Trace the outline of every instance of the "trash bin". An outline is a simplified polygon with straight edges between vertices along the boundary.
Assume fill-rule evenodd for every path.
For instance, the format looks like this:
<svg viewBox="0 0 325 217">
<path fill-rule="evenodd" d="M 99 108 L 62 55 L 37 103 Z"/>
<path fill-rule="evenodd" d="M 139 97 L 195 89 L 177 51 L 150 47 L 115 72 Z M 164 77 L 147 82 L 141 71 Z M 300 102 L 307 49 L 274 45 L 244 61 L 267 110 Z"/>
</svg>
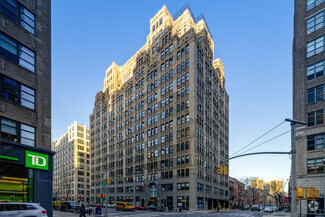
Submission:
<svg viewBox="0 0 325 217">
<path fill-rule="evenodd" d="M 96 213 L 96 215 L 101 215 L 102 211 L 101 213 L 101 207 L 96 207 L 96 211 L 95 209 Z"/>
</svg>

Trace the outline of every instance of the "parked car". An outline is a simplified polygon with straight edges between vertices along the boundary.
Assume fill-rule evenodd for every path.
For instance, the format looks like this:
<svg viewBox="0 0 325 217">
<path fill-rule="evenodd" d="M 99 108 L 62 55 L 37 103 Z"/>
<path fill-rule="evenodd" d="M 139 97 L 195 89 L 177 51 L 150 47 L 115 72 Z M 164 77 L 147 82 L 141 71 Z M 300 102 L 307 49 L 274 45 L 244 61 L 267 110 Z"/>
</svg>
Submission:
<svg viewBox="0 0 325 217">
<path fill-rule="evenodd" d="M 117 202 L 116 205 L 116 210 L 118 211 L 122 210 L 123 211 L 135 211 L 135 207 L 132 205 L 126 202 Z"/>
<path fill-rule="evenodd" d="M 250 209 L 249 205 L 245 205 L 243 208 L 243 210 L 249 210 Z"/>
<path fill-rule="evenodd" d="M 266 212 L 272 213 L 273 211 L 272 207 L 270 206 L 266 206 L 263 211 Z"/>
<path fill-rule="evenodd" d="M 114 204 L 108 204 L 108 208 L 116 208 L 116 203 L 112 203 Z"/>
<path fill-rule="evenodd" d="M 277 212 L 278 211 L 278 207 L 277 206 L 273 206 L 272 208 L 274 212 Z"/>
<path fill-rule="evenodd" d="M 15 216 L 19 217 L 24 216 L 46 217 L 48 216 L 46 210 L 38 204 L 37 203 L 33 203 L 13 202 L 3 202 L 5 203 L 0 203 L 0 216 Z"/>
<path fill-rule="evenodd" d="M 260 211 L 260 206 L 257 204 L 255 204 L 251 206 L 251 211 Z"/>
<path fill-rule="evenodd" d="M 135 206 L 135 210 L 146 210 L 146 207 L 144 206 L 137 205 L 139 206 Z"/>
<path fill-rule="evenodd" d="M 73 201 L 65 201 L 67 202 L 62 202 L 61 204 L 60 211 L 65 211 L 74 212 L 76 208 L 76 203 Z"/>
<path fill-rule="evenodd" d="M 158 207 L 154 205 L 149 205 L 151 206 L 147 206 L 146 209 L 150 211 L 162 211 L 160 212 L 165 211 L 163 209 Z"/>
</svg>

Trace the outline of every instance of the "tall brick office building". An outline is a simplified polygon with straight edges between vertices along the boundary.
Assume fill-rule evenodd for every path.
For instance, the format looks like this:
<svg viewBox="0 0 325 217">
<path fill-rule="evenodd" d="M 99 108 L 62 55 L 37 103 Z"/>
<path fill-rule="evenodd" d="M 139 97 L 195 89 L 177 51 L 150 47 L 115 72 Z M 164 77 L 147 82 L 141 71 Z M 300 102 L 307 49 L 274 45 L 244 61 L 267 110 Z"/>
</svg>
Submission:
<svg viewBox="0 0 325 217">
<path fill-rule="evenodd" d="M 217 205 L 228 207 L 228 176 L 222 175 L 217 175 L 217 168 L 221 160 L 228 159 L 229 141 L 228 137 L 229 109 L 229 98 L 225 88 L 224 68 L 220 59 L 214 60 L 214 45 L 212 36 L 202 15 L 195 19 L 188 5 L 186 5 L 172 17 L 165 6 L 150 20 L 150 30 L 145 45 L 121 67 L 114 63 L 106 71 L 103 90 L 96 94 L 93 112 L 90 116 L 91 166 L 91 201 L 100 202 L 98 197 L 106 189 L 98 184 L 105 182 L 106 175 L 106 154 L 108 158 L 108 175 L 111 181 L 106 194 L 107 199 L 117 201 L 131 201 L 137 205 L 148 205 L 152 204 L 171 209 L 181 207 L 185 209 L 207 209 Z"/>
<path fill-rule="evenodd" d="M 52 168 L 51 135 L 51 0 L 0 0 L 0 7 L 0 121 L 0 201 L 38 202 L 48 211 L 48 215 L 52 217 Z"/>
<path fill-rule="evenodd" d="M 307 122 L 307 126 L 297 125 L 296 133 L 297 155 L 297 187 L 314 187 L 320 189 L 320 198 L 315 201 L 309 200 L 303 200 L 301 204 L 302 216 L 324 216 L 325 196 L 325 165 L 323 161 L 325 157 L 325 121 L 324 117 L 325 107 L 325 78 L 324 74 L 325 56 L 325 0 L 295 0 L 294 30 L 293 53 L 293 115 L 294 119 Z M 301 209 L 298 205 L 298 213 Z"/>
</svg>

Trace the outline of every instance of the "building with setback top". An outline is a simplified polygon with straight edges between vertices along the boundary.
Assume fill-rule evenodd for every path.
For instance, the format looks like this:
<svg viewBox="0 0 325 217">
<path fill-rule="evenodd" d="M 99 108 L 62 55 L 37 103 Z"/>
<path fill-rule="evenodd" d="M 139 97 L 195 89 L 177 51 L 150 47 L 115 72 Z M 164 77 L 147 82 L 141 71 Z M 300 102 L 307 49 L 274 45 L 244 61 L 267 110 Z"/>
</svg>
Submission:
<svg viewBox="0 0 325 217">
<path fill-rule="evenodd" d="M 95 98 L 93 112 L 90 116 L 91 174 L 91 201 L 100 202 L 99 195 L 107 190 L 106 198 L 112 201 L 131 201 L 137 205 L 148 205 L 152 204 L 164 207 L 169 210 L 181 207 L 185 209 L 209 209 L 218 205 L 228 208 L 228 175 L 217 175 L 217 167 L 221 161 L 228 158 L 229 142 L 228 136 L 229 128 L 229 98 L 225 88 L 224 68 L 220 59 L 214 60 L 214 46 L 213 39 L 203 15 L 195 19 L 187 3 L 173 18 L 165 6 L 150 20 L 150 32 L 143 47 L 132 56 L 122 67 L 113 62 L 111 66 L 106 70 L 103 91 L 98 92 Z M 106 187 L 98 186 L 106 180 L 106 161 L 108 166 L 108 176 L 112 182 Z"/>
</svg>

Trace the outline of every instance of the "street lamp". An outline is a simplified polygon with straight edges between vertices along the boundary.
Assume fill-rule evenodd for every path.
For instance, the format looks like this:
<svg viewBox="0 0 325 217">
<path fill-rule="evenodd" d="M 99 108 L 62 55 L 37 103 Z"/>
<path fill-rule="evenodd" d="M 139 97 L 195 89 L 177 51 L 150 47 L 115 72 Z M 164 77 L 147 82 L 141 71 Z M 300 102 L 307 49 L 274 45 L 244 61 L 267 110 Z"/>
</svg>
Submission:
<svg viewBox="0 0 325 217">
<path fill-rule="evenodd" d="M 285 119 L 285 121 L 290 122 L 291 128 L 291 156 L 292 154 L 291 163 L 291 175 L 292 179 L 291 194 L 291 217 L 296 217 L 297 215 L 296 190 L 297 184 L 296 173 L 296 124 L 307 125 L 307 123 L 305 122 L 295 120 L 291 119 Z"/>
</svg>

